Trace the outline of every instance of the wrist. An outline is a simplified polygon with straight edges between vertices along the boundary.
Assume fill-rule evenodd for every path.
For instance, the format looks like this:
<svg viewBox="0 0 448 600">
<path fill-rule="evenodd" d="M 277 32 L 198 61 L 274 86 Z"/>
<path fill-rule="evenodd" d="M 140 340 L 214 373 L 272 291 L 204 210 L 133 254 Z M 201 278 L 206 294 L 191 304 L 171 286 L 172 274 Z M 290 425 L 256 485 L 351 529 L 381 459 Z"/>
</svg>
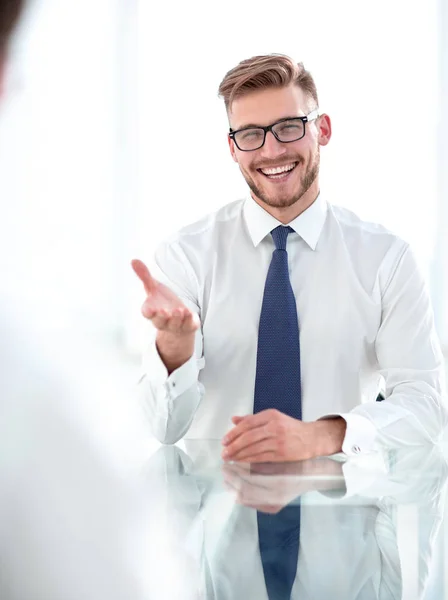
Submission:
<svg viewBox="0 0 448 600">
<path fill-rule="evenodd" d="M 181 335 L 163 331 L 159 331 L 157 334 L 156 343 L 157 350 L 161 358 L 170 374 L 189 360 L 194 352 L 195 332 Z"/>
<path fill-rule="evenodd" d="M 337 417 L 337 418 L 325 419 L 313 422 L 313 434 L 315 437 L 315 446 L 316 456 L 327 456 L 341 452 L 346 432 L 346 421 L 341 417 Z"/>
</svg>

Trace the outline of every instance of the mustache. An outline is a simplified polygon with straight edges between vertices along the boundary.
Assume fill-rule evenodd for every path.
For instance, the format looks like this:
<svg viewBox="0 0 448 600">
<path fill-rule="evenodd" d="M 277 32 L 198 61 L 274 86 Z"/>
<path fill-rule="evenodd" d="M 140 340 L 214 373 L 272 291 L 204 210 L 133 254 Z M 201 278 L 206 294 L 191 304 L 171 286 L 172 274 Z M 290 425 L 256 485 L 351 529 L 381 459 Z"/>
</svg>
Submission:
<svg viewBox="0 0 448 600">
<path fill-rule="evenodd" d="M 253 168 L 257 170 L 262 169 L 268 169 L 280 167 L 289 164 L 296 163 L 300 163 L 301 159 L 297 157 L 293 157 L 289 158 L 283 158 L 281 162 L 277 161 L 277 163 L 265 164 L 259 165 L 255 165 Z"/>
</svg>

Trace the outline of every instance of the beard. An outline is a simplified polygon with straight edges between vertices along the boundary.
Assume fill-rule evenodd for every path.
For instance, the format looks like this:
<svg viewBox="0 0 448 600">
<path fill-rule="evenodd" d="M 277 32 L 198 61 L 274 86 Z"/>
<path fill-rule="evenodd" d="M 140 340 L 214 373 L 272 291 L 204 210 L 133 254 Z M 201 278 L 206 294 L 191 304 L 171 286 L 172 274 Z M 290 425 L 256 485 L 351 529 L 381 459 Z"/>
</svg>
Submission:
<svg viewBox="0 0 448 600">
<path fill-rule="evenodd" d="M 270 194 L 262 189 L 261 187 L 256 185 L 255 181 L 247 174 L 241 170 L 246 182 L 253 194 L 267 205 L 272 207 L 281 208 L 285 208 L 293 205 L 300 200 L 316 180 L 319 174 L 320 162 L 320 147 L 317 145 L 317 149 L 313 156 L 311 161 L 306 170 L 301 176 L 297 187 L 292 193 L 280 192 L 274 192 Z M 290 161 L 286 159 L 285 163 L 299 162 L 299 168 L 303 161 L 297 157 L 293 157 Z"/>
</svg>

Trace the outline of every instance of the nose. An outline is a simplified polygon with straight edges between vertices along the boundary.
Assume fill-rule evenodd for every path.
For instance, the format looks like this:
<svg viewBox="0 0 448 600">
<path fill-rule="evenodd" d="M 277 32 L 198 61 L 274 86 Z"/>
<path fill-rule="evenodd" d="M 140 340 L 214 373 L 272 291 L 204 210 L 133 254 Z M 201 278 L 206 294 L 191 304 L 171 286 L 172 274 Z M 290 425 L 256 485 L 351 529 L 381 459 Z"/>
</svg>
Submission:
<svg viewBox="0 0 448 600">
<path fill-rule="evenodd" d="M 286 146 L 282 143 L 277 140 L 272 132 L 273 131 L 269 131 L 266 136 L 265 142 L 263 146 L 260 150 L 261 156 L 265 158 L 275 158 L 280 156 L 286 153 Z"/>
</svg>

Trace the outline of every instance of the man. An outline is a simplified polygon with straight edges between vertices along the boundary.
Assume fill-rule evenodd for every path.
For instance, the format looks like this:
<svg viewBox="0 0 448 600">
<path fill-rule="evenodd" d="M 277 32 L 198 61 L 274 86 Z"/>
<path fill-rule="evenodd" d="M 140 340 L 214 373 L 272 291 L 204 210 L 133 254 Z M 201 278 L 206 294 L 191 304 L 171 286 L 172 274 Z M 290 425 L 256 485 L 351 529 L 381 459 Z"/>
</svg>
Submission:
<svg viewBox="0 0 448 600">
<path fill-rule="evenodd" d="M 145 371 L 141 383 L 154 434 L 163 443 L 173 443 L 182 438 L 223 438 L 223 459 L 252 462 L 289 461 L 342 452 L 348 455 L 369 452 L 379 445 L 415 445 L 438 440 L 447 422 L 442 355 L 434 328 L 432 309 L 426 287 L 409 245 L 379 225 L 364 222 L 350 211 L 331 205 L 319 186 L 320 148 L 331 142 L 331 117 L 319 111 L 317 88 L 308 70 L 285 55 L 266 55 L 245 60 L 226 74 L 218 90 L 224 99 L 230 126 L 228 137 L 230 151 L 250 189 L 250 195 L 185 228 L 158 247 L 155 257 L 160 281 L 153 277 L 142 261 L 133 261 L 133 268 L 143 282 L 147 296 L 141 312 L 154 326 L 154 335 L 144 359 Z M 379 375 L 385 379 L 385 401 L 376 403 Z"/>
</svg>

